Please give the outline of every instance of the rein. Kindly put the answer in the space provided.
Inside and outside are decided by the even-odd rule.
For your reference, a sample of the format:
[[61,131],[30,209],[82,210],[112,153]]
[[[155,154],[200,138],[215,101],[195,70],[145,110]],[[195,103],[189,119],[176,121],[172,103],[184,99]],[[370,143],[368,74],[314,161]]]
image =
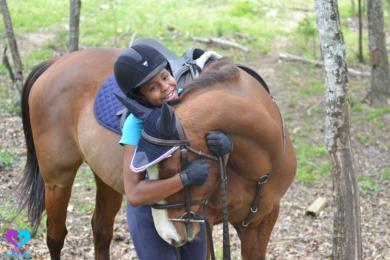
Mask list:
[[[227,180],[226,167],[222,156],[217,157],[192,148],[190,142],[186,137],[182,126],[176,117],[176,126],[180,140],[169,140],[156,138],[147,134],[143,129],[142,132],[142,137],[147,141],[153,144],[164,146],[179,146],[181,155],[181,168],[184,169],[188,163],[188,152],[192,152],[200,157],[206,158],[214,161],[218,161],[220,177],[220,192],[223,217],[223,260],[231,260],[228,218],[227,193]],[[196,200],[192,200],[191,187],[184,187],[185,197],[184,202],[159,204],[153,204],[151,208],[158,209],[185,209],[184,214],[178,218],[169,218],[170,221],[177,222],[181,222],[185,224],[186,231],[188,236],[192,236],[192,223],[207,223],[206,227],[210,251],[212,260],[216,259],[214,250],[213,241],[210,224],[204,216],[198,214],[191,210],[191,207],[195,205],[206,206],[208,202],[208,199]],[[272,168],[270,172],[260,177],[257,182],[255,194],[249,211],[244,220],[237,224],[233,225],[242,241],[241,229],[248,227],[252,219],[258,211],[258,203],[261,196],[261,192],[264,184],[266,184],[271,176],[280,166],[285,154],[286,133],[284,120],[276,101],[272,98],[278,110],[282,126],[282,153],[277,162],[275,167]],[[178,259],[180,259],[180,254],[177,252]]]

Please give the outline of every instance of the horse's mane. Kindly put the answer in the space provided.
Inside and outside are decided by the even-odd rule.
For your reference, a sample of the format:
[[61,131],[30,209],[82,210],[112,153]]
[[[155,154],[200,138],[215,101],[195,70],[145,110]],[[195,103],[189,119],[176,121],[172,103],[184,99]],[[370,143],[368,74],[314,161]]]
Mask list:
[[221,58],[208,65],[204,71],[200,75],[200,76],[196,78],[185,87],[180,99],[181,100],[189,94],[197,90],[212,87],[219,83],[222,83],[228,81],[233,81],[238,79],[239,75],[239,69],[230,59],[226,58]]

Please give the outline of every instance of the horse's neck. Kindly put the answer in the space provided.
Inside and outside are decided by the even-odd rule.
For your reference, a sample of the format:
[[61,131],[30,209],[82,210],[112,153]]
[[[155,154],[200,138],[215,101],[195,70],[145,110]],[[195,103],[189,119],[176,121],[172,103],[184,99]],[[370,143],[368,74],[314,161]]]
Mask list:
[[222,89],[212,90],[202,95],[198,95],[184,104],[177,111],[188,136],[192,143],[200,148],[206,149],[204,138],[207,132],[213,130],[220,130],[228,134],[232,139],[234,143],[234,152],[231,157],[230,162],[242,175],[252,179],[256,179],[272,168],[272,163],[276,158],[280,152],[281,144],[281,131],[280,126],[261,101],[255,97],[251,96],[247,96],[247,93],[236,94],[233,92]]

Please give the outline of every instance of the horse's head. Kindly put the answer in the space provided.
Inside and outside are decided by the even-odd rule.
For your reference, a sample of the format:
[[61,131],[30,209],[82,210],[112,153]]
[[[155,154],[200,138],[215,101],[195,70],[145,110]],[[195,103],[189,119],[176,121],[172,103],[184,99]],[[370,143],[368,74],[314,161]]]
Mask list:
[[[174,112],[169,106],[163,105],[161,117],[157,120],[160,131],[168,131],[172,132],[172,129],[176,129],[179,134],[178,143],[179,149],[168,158],[162,161],[157,166],[147,168],[149,178],[154,179],[165,179],[173,176],[185,169],[189,162],[195,159],[203,158],[210,161],[211,171],[206,183],[200,186],[186,187],[181,191],[152,206],[152,212],[156,228],[161,237],[166,241],[176,246],[180,246],[186,242],[194,239],[199,230],[201,222],[204,222],[203,209],[216,186],[218,182],[218,175],[216,171],[217,165],[215,161],[217,158],[207,153],[207,148],[204,137],[205,133],[199,134],[203,137],[194,137],[192,133],[188,136],[184,131]],[[162,139],[157,141],[161,143],[168,142],[172,142],[172,140],[166,140]],[[142,136],[147,140],[153,142],[157,140],[148,140],[148,136]]]

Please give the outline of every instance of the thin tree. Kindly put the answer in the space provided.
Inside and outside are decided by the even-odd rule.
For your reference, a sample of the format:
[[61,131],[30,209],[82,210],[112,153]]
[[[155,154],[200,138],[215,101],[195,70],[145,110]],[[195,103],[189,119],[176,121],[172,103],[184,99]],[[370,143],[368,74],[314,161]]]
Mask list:
[[79,47],[79,24],[80,18],[81,0],[70,0],[70,6],[69,27],[69,52],[77,51]]
[[364,62],[363,49],[363,34],[362,13],[363,15],[362,8],[362,0],[358,0],[358,29],[359,33],[358,42],[358,58],[359,62],[363,63]]
[[387,100],[390,100],[390,78],[389,65],[386,47],[386,38],[384,28],[384,21],[381,0],[368,0],[367,9],[368,25],[369,47],[371,71],[371,85],[368,92],[369,99],[373,105],[387,104]]
[[320,39],[320,44],[325,67],[326,95],[325,144],[330,155],[332,166],[333,191],[335,203],[334,225],[333,238],[333,259],[362,259],[362,253],[359,199],[357,183],[353,166],[350,141],[350,127],[348,95],[349,90],[345,48],[339,17],[337,0],[315,0],[317,17],[317,23]]
[[[1,9],[4,23],[8,42],[9,47],[11,52],[13,64],[15,68],[15,73],[12,72],[12,68],[8,65],[8,69],[10,69],[10,75],[13,75],[13,79],[12,77],[14,87],[16,88],[19,95],[18,100],[22,92],[23,78],[23,68],[22,63],[18,49],[17,42],[15,36],[11,17],[6,0],[0,0]],[[5,55],[4,57],[5,61],[7,59]],[[6,55],[6,50],[3,54]]]

